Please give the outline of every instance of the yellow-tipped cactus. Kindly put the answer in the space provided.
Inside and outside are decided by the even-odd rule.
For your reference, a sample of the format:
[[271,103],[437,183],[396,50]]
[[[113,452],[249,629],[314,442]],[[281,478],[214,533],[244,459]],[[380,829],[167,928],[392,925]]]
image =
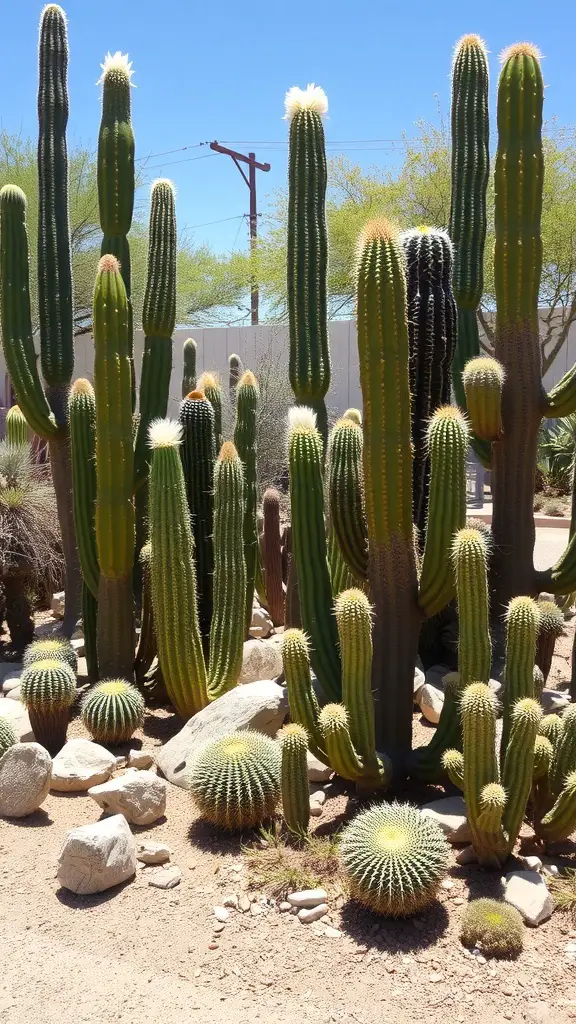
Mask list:
[[467,409],[475,434],[482,439],[490,442],[497,441],[502,431],[502,421],[501,406],[505,372],[498,360],[488,356],[478,356],[467,363],[462,374]]
[[282,755],[282,805],[284,819],[289,830],[298,836],[307,832],[309,823],[310,805],[307,760],[308,734],[302,726],[296,723],[285,725],[278,736]]

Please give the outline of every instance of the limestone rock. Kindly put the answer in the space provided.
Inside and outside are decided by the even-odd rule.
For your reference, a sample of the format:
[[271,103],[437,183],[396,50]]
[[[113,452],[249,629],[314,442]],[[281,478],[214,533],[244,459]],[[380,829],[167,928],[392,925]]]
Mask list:
[[265,640],[251,639],[244,643],[243,662],[239,683],[244,685],[261,680],[271,680],[280,675],[282,671],[281,643],[282,635],[275,635]]
[[266,609],[259,604],[255,602],[252,611],[252,616],[250,628],[250,637],[264,639],[270,636],[273,632],[273,623]]
[[324,764],[309,751],[307,753],[308,775],[309,782],[328,782],[333,774],[332,769]]
[[0,699],[0,716],[5,718],[10,722],[18,740],[23,743],[33,742],[35,739],[27,711],[23,705],[19,702],[4,699]]
[[287,691],[272,680],[261,680],[242,686],[238,686],[211,703],[186,723],[182,730],[157,751],[156,758],[158,767],[169,781],[182,788],[188,788],[188,776],[192,758],[205,743],[228,732],[251,728],[273,737],[278,731],[288,711]]
[[448,666],[441,664],[436,664],[427,669],[425,673],[425,677],[421,685],[425,684],[433,686],[436,689],[444,692],[445,688],[445,678],[451,671]]
[[426,683],[420,690],[418,701],[422,714],[427,720],[433,724],[438,724],[444,701],[444,696],[443,692],[430,684]]
[[18,743],[9,748],[0,759],[0,816],[20,818],[31,814],[41,806],[49,793],[52,769],[52,759],[46,750],[40,745],[34,742]]
[[137,841],[136,848],[136,854],[138,861],[148,865],[162,864],[170,860],[170,849],[164,844],[148,840]]
[[505,878],[504,895],[504,900],[517,908],[528,925],[537,926],[550,917],[554,909],[554,900],[547,887],[543,877],[535,870],[517,870],[507,874]]
[[325,890],[321,888],[299,891],[288,894],[286,897],[291,906],[301,908],[312,908],[324,903],[327,898],[327,894]]
[[2,685],[2,691],[5,695],[20,687],[20,671],[9,673],[4,679]]
[[122,815],[116,815],[97,822],[75,828],[67,835],[59,855],[57,878],[61,885],[78,894],[91,894],[104,891],[133,877],[136,871],[136,844],[126,820]]
[[148,880],[148,884],[153,887],[167,890],[175,887],[180,883],[182,876],[181,869],[174,864],[169,867],[161,868],[157,871],[151,874]]
[[152,767],[154,763],[154,759],[152,755],[145,751],[133,749],[129,751],[127,762],[128,768],[147,769]]
[[5,699],[16,701],[20,701],[21,690],[19,680],[14,687],[9,689],[5,694]]
[[543,689],[540,699],[545,714],[556,713],[562,712],[570,703],[569,695],[565,693],[550,689]]
[[318,920],[325,916],[329,911],[328,905],[324,903],[308,908],[303,908],[298,911],[298,919],[303,923],[307,924]]
[[[450,796],[430,802],[422,807],[422,816],[435,820],[440,826],[445,834],[449,836],[458,832],[462,825],[467,825],[466,807],[463,796]],[[459,841],[470,842],[469,838],[465,837]]]
[[137,825],[149,825],[163,816],[166,808],[167,787],[166,782],[152,771],[131,769],[123,775],[90,788],[88,793],[107,814],[123,814],[127,821]]
[[421,689],[425,683],[425,676],[422,670],[416,665],[414,672],[414,676],[413,693],[415,703],[418,703]]
[[55,618],[60,619],[64,619],[65,594],[63,590],[52,595],[51,604],[51,611]]
[[74,739],[68,741],[54,759],[53,764],[51,789],[59,791],[85,791],[107,780],[116,766],[116,758],[103,747],[96,743],[86,739]]

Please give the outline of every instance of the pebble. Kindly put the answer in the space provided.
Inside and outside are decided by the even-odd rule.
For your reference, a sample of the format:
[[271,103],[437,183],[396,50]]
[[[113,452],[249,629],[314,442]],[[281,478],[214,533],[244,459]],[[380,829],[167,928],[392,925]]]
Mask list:
[[450,879],[444,879],[441,884],[441,887],[446,890],[451,890],[454,886],[455,883]]
[[321,789],[311,793],[310,798],[310,803],[316,803],[320,805],[324,804],[326,800],[326,793]]
[[331,938],[340,938],[342,934],[338,929],[331,927],[326,927],[324,931],[324,936]]
[[432,972],[429,976],[429,981],[434,984],[444,981],[444,975],[440,972]]
[[298,913],[298,918],[301,923],[307,924],[318,920],[323,917],[329,912],[328,904],[322,903],[321,904],[309,907],[302,907]]
[[217,941],[211,941],[208,945],[208,949],[213,950],[218,949],[219,945]]
[[228,920],[230,915],[228,910],[222,906],[214,906],[214,915],[218,922],[224,923]]
[[540,858],[536,856],[525,856],[521,858],[522,862],[527,869],[535,871],[541,871],[543,866],[542,862]]
[[148,840],[145,840],[137,843],[136,854],[138,860],[145,864],[160,864],[170,860],[170,850],[166,845]]
[[502,986],[501,990],[502,994],[503,994],[507,996],[513,996],[515,991],[512,985],[506,984]]
[[455,897],[453,901],[453,905],[457,906],[461,906],[465,904],[466,900],[462,897]]
[[252,916],[256,916],[260,915],[264,913],[264,908],[257,903],[250,903],[250,912]]
[[250,910],[251,904],[250,900],[247,895],[243,894],[238,898],[238,908],[242,913],[246,913]]
[[213,929],[214,933],[218,934],[222,932],[225,928],[225,924],[224,922],[220,922],[215,925]]
[[223,907],[230,907],[234,909],[238,909],[238,898],[235,894],[225,898],[222,902]]
[[164,868],[152,874],[148,880],[150,886],[166,890],[173,888],[179,884],[183,875],[179,867],[174,865],[168,868]]
[[549,876],[554,877],[559,877],[560,873],[558,866],[555,864],[544,864],[542,868],[542,873]]
[[462,866],[478,862],[477,856],[472,846],[467,846],[456,855],[456,862]]
[[132,749],[129,752],[127,761],[128,767],[132,767],[138,769],[148,769],[154,764],[154,760],[151,754],[144,751]]
[[327,893],[323,888],[305,890],[291,893],[287,895],[287,900],[291,906],[301,908],[313,908],[321,904],[324,904],[327,898]]
[[569,942],[566,947],[565,952],[570,954],[574,956],[575,954],[576,956],[576,942]]
[[242,864],[235,863],[229,867],[229,871],[234,872],[240,872],[244,869],[243,868]]
[[322,816],[323,810],[323,806],[317,802],[310,800],[310,817],[318,817]]
[[292,909],[292,905],[287,901],[281,901],[279,905],[279,911],[283,913],[290,911]]

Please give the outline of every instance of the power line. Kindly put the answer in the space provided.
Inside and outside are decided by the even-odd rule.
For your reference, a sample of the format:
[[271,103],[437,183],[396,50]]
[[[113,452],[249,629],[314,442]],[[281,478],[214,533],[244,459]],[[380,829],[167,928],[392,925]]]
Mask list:
[[239,215],[223,218],[221,219],[185,227],[185,230],[189,231],[208,226],[216,225],[221,223],[228,222],[236,220],[244,220],[246,215],[242,214],[243,215]]
[[209,153],[204,155],[195,157],[183,158],[182,160],[170,161],[165,162],[147,167],[147,170],[159,169],[167,166],[171,166],[185,162],[192,162],[206,159],[214,157],[217,154],[213,153]]
[[193,144],[187,145],[174,149],[149,154],[146,156],[136,158],[135,162],[140,162],[165,155],[169,155],[191,149],[199,148],[206,143],[199,143],[197,144]]

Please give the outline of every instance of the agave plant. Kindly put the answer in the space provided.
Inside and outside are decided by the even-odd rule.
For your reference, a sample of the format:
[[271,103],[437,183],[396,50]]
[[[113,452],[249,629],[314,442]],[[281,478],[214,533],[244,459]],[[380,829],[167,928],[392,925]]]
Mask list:
[[6,620],[14,653],[20,653],[33,640],[34,626],[32,615],[36,592],[47,585],[55,590],[62,575],[63,564],[55,494],[46,468],[34,462],[29,445],[16,445],[1,441],[0,446],[0,578],[4,602],[3,616]]

